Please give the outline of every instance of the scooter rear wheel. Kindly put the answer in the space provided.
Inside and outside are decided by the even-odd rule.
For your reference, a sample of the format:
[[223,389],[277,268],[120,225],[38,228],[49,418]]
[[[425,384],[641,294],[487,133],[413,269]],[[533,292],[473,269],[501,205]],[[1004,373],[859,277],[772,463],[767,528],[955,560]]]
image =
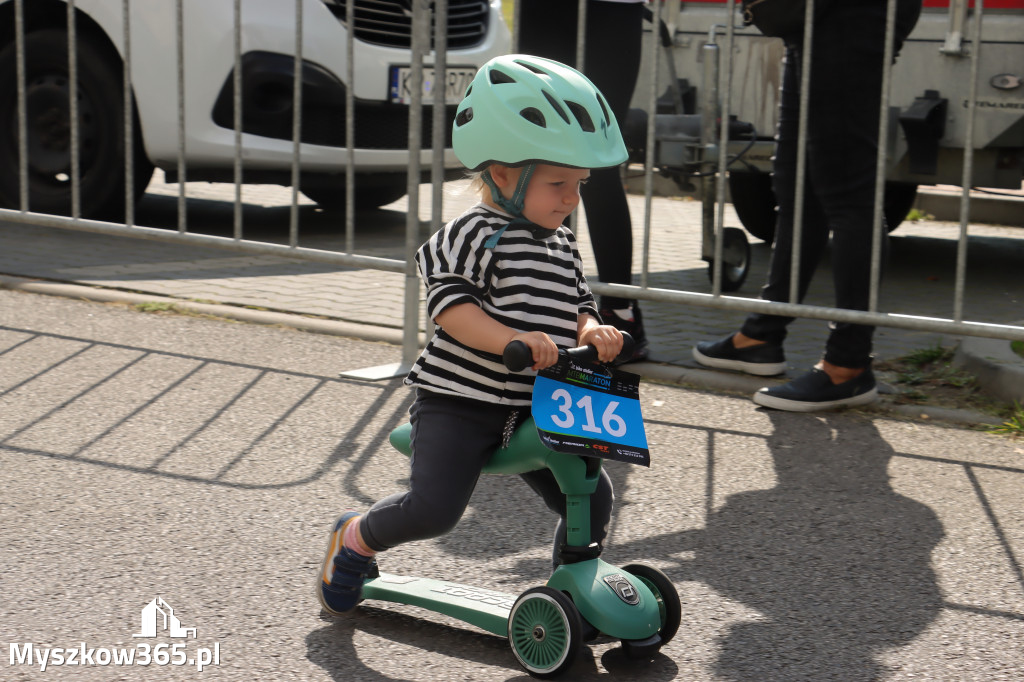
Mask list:
[[582,642],[582,620],[574,604],[564,593],[546,586],[530,588],[521,594],[511,609],[508,621],[508,637],[511,648],[522,667],[534,677],[549,678],[564,672],[577,658]]

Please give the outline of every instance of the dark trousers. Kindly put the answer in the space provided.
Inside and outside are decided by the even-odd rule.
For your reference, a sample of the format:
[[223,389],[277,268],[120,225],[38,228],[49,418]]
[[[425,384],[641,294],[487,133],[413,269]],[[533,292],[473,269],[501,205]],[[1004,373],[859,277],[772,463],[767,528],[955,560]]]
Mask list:
[[[586,43],[583,71],[606,98],[619,125],[625,124],[640,67],[642,51],[643,4],[591,0],[587,5]],[[631,284],[633,243],[630,214],[622,181],[618,168],[592,170],[590,180],[581,190],[599,280],[606,283]],[[578,2],[574,0],[519,0],[522,4],[520,11],[521,33],[519,49],[521,53],[544,57],[575,67]],[[623,308],[629,306],[629,300],[602,296],[601,308]]]
[[[507,419],[514,408],[419,390],[410,412],[412,428],[412,453],[409,491],[386,497],[372,506],[361,522],[360,530],[367,544],[376,551],[382,551],[403,543],[437,537],[450,532],[463,515],[482,470],[490,455],[501,443]],[[558,549],[566,540],[566,500],[550,471],[545,469],[520,475],[559,518],[555,531],[553,562],[558,564]],[[597,489],[591,497],[591,541],[602,545],[608,531],[614,499],[611,480],[603,469]],[[522,423],[529,415],[529,407],[520,407],[517,422]]]
[[[884,53],[885,1],[832,2],[815,23],[812,51],[808,113],[806,179],[797,299],[802,302],[832,233],[833,292],[837,309],[867,310],[869,306],[876,163]],[[781,90],[773,184],[779,206],[776,236],[768,278],[760,296],[765,300],[786,302],[790,300],[801,69],[803,63],[802,42],[787,44]],[[858,368],[870,365],[874,327],[833,321],[823,359],[840,367]],[[740,331],[753,339],[782,344],[788,324],[795,318],[775,315],[750,314]],[[922,0],[898,0],[897,50],[916,22]],[[883,226],[883,258],[887,231]]]

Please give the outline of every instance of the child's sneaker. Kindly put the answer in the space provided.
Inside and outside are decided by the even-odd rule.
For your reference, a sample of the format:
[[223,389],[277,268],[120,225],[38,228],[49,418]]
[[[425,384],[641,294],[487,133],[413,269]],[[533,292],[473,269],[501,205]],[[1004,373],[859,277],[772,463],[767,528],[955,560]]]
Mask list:
[[359,513],[349,511],[342,515],[335,524],[330,536],[326,555],[319,574],[317,589],[317,594],[323,609],[332,615],[341,615],[353,609],[361,600],[362,585],[367,578],[376,577],[378,573],[376,561],[371,557],[364,556],[344,547],[342,539],[346,526],[351,522],[359,518]]

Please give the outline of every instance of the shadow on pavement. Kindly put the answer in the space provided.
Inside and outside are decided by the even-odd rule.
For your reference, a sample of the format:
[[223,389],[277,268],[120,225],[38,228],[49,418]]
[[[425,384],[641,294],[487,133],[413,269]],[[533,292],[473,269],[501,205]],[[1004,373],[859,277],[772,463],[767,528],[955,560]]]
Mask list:
[[[471,679],[459,677],[459,671],[452,669],[446,677],[439,670],[437,676],[424,677],[421,655],[411,656],[408,664],[409,672],[407,676],[398,677],[381,673],[362,661],[353,640],[356,631],[402,646],[451,657],[480,666],[506,667],[509,673],[508,680],[524,681],[533,679],[519,667],[506,639],[470,628],[460,628],[405,614],[362,605],[348,617],[328,620],[330,624],[310,632],[306,639],[308,660],[323,669],[337,682],[439,679]],[[579,657],[565,673],[562,679],[580,681],[606,679],[666,682],[677,679],[679,670],[674,661],[660,653],[645,661],[628,659],[616,644],[599,655],[602,671],[598,667],[598,652],[590,646],[583,645]],[[392,664],[400,660],[397,656],[390,659]]]
[[[308,374],[235,361],[2,326],[0,331],[22,337],[11,345],[0,349],[0,357],[36,346],[52,348],[54,355],[34,365],[22,360],[20,380],[0,390],[0,399],[23,403],[27,396],[46,394],[51,402],[24,415],[9,413],[0,430],[0,444],[14,452],[188,482],[237,489],[282,489],[302,486],[323,478],[343,461],[352,461],[346,492],[355,499],[370,500],[357,487],[358,476],[397,425],[406,419],[411,394],[395,405],[392,396],[401,379],[378,384]],[[330,445],[329,452],[309,453],[301,451],[287,458],[293,468],[278,468],[268,481],[237,472],[266,458],[277,459],[281,444],[290,443],[290,430],[303,422],[304,411],[359,388],[368,397],[365,409]],[[242,421],[257,427],[229,448],[210,445],[228,425]],[[143,448],[132,448],[130,456],[119,454],[119,443],[140,431],[148,433]],[[244,406],[272,393],[281,401],[273,408],[262,407],[256,416]],[[69,427],[69,421],[78,413],[92,414],[90,429]],[[186,417],[182,410],[195,402],[194,391],[203,393],[202,408]],[[143,375],[151,392],[141,396],[129,387]],[[298,387],[285,397],[282,381]],[[167,427],[169,413],[176,416],[177,429]],[[123,404],[112,405],[112,394],[123,396]],[[87,379],[79,367],[87,367],[93,376]],[[110,408],[107,412],[96,411],[100,403]],[[60,393],[47,382],[59,381]]]
[[[930,556],[945,532],[933,509],[893,490],[888,471],[895,453],[870,420],[841,415],[813,416],[766,411],[774,428],[765,441],[773,461],[777,484],[771,489],[745,491],[728,497],[721,507],[709,511],[705,528],[614,547],[617,554],[627,556],[649,550],[652,542],[676,548],[671,555],[690,551],[693,558],[666,570],[675,581],[700,581],[726,599],[739,602],[760,614],[760,619],[732,624],[716,643],[715,672],[723,679],[842,679],[855,682],[883,679],[887,672],[879,657],[890,649],[905,645],[921,634],[945,607]],[[516,519],[521,528],[553,527],[537,504]],[[515,576],[544,576],[544,559],[523,560],[510,571]],[[493,556],[508,552],[482,541],[470,547],[470,555]],[[484,524],[501,521],[480,513],[476,519]],[[713,480],[715,452],[709,453],[709,477]],[[471,536],[495,537],[480,526]],[[624,491],[628,484],[618,476],[617,490]],[[470,534],[460,533],[463,553]]]
[[705,530],[693,532],[687,543],[696,557],[685,566],[685,579],[704,582],[724,597],[744,603],[764,618],[732,625],[718,643],[717,675],[729,680],[772,679],[842,679],[852,682],[882,679],[887,671],[877,657],[888,649],[906,644],[924,631],[944,607],[930,555],[945,533],[932,509],[892,490],[887,469],[895,453],[870,421],[831,416],[822,418],[768,411],[775,430],[767,439],[777,477],[777,487],[734,494],[709,516]]
[[[322,668],[335,680],[348,682],[352,680],[385,680],[418,679],[416,664],[410,661],[408,677],[393,677],[381,673],[362,662],[353,640],[356,631],[426,651],[461,656],[482,665],[508,665],[511,669],[515,664],[515,660],[504,639],[477,631],[462,630],[451,626],[422,620],[408,615],[365,606],[361,606],[348,617],[335,619],[327,618],[324,626],[309,633],[306,638],[307,658],[316,665]],[[453,640],[461,643],[453,646]]]

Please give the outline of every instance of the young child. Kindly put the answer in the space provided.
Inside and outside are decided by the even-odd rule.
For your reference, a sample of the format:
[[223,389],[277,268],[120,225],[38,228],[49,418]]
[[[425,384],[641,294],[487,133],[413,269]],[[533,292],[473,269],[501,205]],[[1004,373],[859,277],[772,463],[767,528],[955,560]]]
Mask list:
[[[493,59],[479,70],[459,107],[453,127],[453,151],[469,170],[481,171],[482,200],[431,237],[415,257],[427,290],[427,309],[437,329],[405,381],[417,390],[410,412],[412,455],[409,491],[381,499],[363,515],[347,511],[334,524],[318,582],[318,595],[324,610],[337,616],[359,603],[363,580],[375,570],[374,554],[402,543],[436,537],[451,531],[462,516],[487,458],[529,415],[535,371],[556,364],[558,349],[592,343],[604,363],[616,359],[623,341],[617,328],[601,323],[593,296],[585,280],[575,237],[561,222],[580,202],[579,189],[592,168],[616,167],[628,157],[618,126],[603,97],[583,74],[556,61],[523,55],[508,55]],[[561,519],[556,527],[554,561],[560,562],[559,549],[565,542],[565,498],[547,469],[521,475]],[[607,533],[614,499],[611,481],[604,472],[591,502],[592,542],[597,553]],[[533,369],[513,373],[503,366],[501,355],[508,342],[522,340],[533,351]]]

